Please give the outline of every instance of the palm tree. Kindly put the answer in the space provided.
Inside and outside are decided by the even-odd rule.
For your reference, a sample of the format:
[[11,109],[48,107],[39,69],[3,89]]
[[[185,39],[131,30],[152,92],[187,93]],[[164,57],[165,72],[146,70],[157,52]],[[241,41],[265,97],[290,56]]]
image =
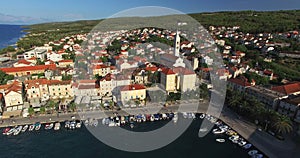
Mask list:
[[289,133],[293,130],[292,123],[290,119],[291,118],[289,118],[285,116],[281,115],[276,122],[275,121],[274,127],[277,133],[284,134]]

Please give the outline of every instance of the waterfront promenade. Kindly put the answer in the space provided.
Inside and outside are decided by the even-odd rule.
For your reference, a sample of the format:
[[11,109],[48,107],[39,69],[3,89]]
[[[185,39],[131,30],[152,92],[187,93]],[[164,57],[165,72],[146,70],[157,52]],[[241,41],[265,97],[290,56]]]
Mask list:
[[[229,109],[224,107],[221,114],[219,118],[227,124],[234,129],[242,136],[268,156],[272,158],[284,158],[288,157],[291,158],[295,158],[300,156],[299,151],[297,151],[297,145],[292,141],[290,137],[283,141],[279,140],[267,133],[259,130],[257,128],[253,123],[248,122],[240,117]],[[154,105],[141,108],[130,108],[125,110],[113,111],[104,111],[99,110],[91,111],[85,111],[77,113],[73,113],[57,114],[41,116],[29,118],[17,118],[5,120],[0,124],[0,127],[13,126],[17,125],[30,124],[37,122],[43,123],[70,120],[73,115],[76,119],[80,119],[82,120],[90,118],[95,118],[100,119],[105,117],[112,116],[117,112],[119,115],[138,114],[153,114],[159,112],[163,113],[165,112],[189,112],[194,110],[194,106],[199,104],[195,100],[187,102],[181,103],[181,109],[178,111],[179,103],[168,107],[162,107],[158,105]],[[201,102],[197,110],[198,113],[206,113],[208,106],[208,102]]]

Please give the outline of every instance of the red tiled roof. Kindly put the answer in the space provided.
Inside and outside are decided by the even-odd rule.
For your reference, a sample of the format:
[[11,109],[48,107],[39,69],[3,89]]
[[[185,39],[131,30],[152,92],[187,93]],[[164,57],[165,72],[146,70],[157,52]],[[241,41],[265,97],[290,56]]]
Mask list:
[[54,64],[50,64],[52,65],[42,65],[32,66],[18,67],[2,68],[0,68],[1,71],[2,69],[2,71],[7,73],[12,72],[30,71],[39,70],[48,70],[46,69],[54,70],[56,69],[56,65]]
[[121,87],[121,91],[127,91],[136,90],[147,89],[142,85],[138,84],[134,84],[132,85],[128,85]]
[[228,81],[236,84],[244,87],[248,87],[252,85],[247,81],[248,80],[244,77],[239,77],[241,78],[232,78],[228,80]]
[[162,74],[163,73],[167,75],[171,75],[176,73],[171,69],[169,68],[163,68],[162,70]]
[[62,60],[58,61],[61,63],[62,62],[73,62],[73,60],[69,60],[65,59],[66,60]]
[[18,64],[23,64],[30,65],[32,63],[25,60],[26,59],[22,59],[18,61]]
[[285,85],[272,87],[271,89],[278,92],[288,95],[296,92],[300,92],[300,82],[298,82],[294,83]]
[[175,67],[173,70],[174,72],[179,74],[188,75],[195,74],[195,72],[186,68],[180,67]]

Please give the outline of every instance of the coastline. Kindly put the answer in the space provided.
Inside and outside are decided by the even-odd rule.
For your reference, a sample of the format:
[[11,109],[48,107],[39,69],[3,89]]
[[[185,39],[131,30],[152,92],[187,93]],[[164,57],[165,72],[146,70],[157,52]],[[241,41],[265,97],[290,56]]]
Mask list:
[[[271,158],[290,157],[298,157],[292,153],[296,146],[291,140],[287,140],[281,141],[270,135],[265,132],[259,131],[255,125],[240,118],[228,108],[224,107],[220,117],[216,117],[236,131],[238,134],[244,138],[267,156]],[[109,116],[113,116],[115,112],[122,116],[128,114],[128,113],[121,111],[105,111],[105,113],[102,111],[88,111],[78,114],[77,112],[57,115],[57,114],[41,116],[37,117],[29,118],[22,118],[10,119],[4,120],[4,122],[0,124],[0,127],[15,126],[17,125],[32,124],[36,122],[46,123],[55,122],[63,122],[67,120],[71,120],[72,115],[77,119],[84,120],[90,118],[100,119],[105,118]],[[126,111],[131,113],[138,114],[147,114],[158,113],[154,110],[161,107],[147,107],[147,111],[143,108],[127,109]],[[174,112],[179,106],[173,105],[166,108],[161,109],[160,113]],[[207,108],[204,103],[198,108],[197,113],[205,113]],[[193,104],[192,103],[188,103],[183,105],[183,106],[187,107],[185,111],[178,111],[181,112],[189,112],[188,106]],[[84,115],[84,118],[79,117]],[[290,155],[287,154],[290,153]]]

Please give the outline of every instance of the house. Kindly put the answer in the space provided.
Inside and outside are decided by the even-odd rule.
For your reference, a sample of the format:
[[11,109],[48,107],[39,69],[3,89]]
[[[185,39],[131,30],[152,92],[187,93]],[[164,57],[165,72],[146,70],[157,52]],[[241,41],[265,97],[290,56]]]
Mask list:
[[36,47],[36,48],[30,51],[24,53],[24,59],[27,60],[33,57],[34,57],[43,61],[45,60],[46,52],[47,54],[48,50],[52,50],[52,47]]
[[92,66],[93,74],[94,75],[98,75],[103,77],[104,76],[110,73],[114,74],[114,73],[118,72],[117,71],[115,66],[110,66],[102,64],[100,65],[96,65]]
[[186,68],[180,67],[176,67],[172,70],[177,74],[177,89],[179,89],[183,92],[193,90],[196,88],[196,81],[197,77],[194,71],[191,70]]
[[64,52],[65,53],[58,53],[54,52],[50,51],[52,52],[48,52],[47,55],[47,60],[52,60],[50,61],[57,62],[63,60],[63,55],[68,53]]
[[246,88],[253,86],[254,83],[252,83],[248,82],[248,79],[244,77],[241,77],[237,78],[232,78],[228,79],[228,87],[234,90],[241,92],[245,92]]
[[129,85],[131,82],[129,78],[122,75],[114,75],[109,73],[99,81],[99,93],[101,97],[108,96],[112,96],[112,92],[114,91],[116,87],[124,86],[125,85]]
[[74,63],[73,60],[69,60],[65,59],[66,60],[61,60],[57,62],[57,64],[58,62],[57,67],[74,67]]
[[76,97],[79,96],[98,96],[98,90],[99,86],[100,85],[96,84],[96,80],[80,80],[75,83],[73,83],[72,89],[73,87],[74,94]]
[[32,104],[38,103],[42,102],[47,101],[50,99],[48,87],[48,84],[49,80],[45,79],[37,79],[35,80],[27,80],[24,82],[26,94],[26,98],[29,103]]
[[5,105],[3,109],[3,114],[2,118],[8,118],[14,116],[20,116],[23,108],[23,104],[22,89],[22,83],[18,81],[14,81],[11,83],[9,83],[5,85],[1,85],[0,88],[0,93],[2,93],[2,97],[4,98]]
[[171,92],[176,92],[177,85],[176,74],[172,69],[168,68],[163,68],[161,72],[161,78],[160,80],[163,87],[162,88],[166,90],[168,93]]
[[136,69],[133,73],[132,75],[133,77],[134,82],[137,84],[144,84],[148,83],[148,73],[150,72],[148,72],[143,69]]
[[293,120],[299,123],[300,123],[300,95],[291,95],[287,98],[281,99],[278,107],[277,110],[280,114],[285,115],[289,117]]
[[128,101],[134,100],[143,101],[146,97],[146,89],[143,85],[135,84],[130,84],[132,85],[127,85],[120,87],[120,90],[121,100],[123,104],[127,104]]
[[212,65],[212,64],[214,60],[208,56],[204,56],[206,57],[201,58],[201,63],[204,63],[208,65]]
[[74,93],[73,92],[71,80],[67,81],[53,80],[49,80],[48,84],[49,90],[50,99],[59,99],[68,98],[70,99],[74,97]]
[[54,70],[56,69],[56,65],[54,64],[50,64],[52,65],[40,65],[32,66],[18,67],[2,68],[0,68],[0,70],[6,73],[6,74],[13,75],[16,77],[25,76],[33,74],[36,74],[43,73],[47,70]]
[[272,87],[271,89],[275,91],[286,95],[295,94],[300,94],[300,82],[297,82],[288,84],[285,85]]
[[30,66],[34,66],[35,64],[28,61],[24,59],[19,59],[21,60],[17,60],[19,61],[15,63],[14,62],[13,67],[23,67]]
[[271,108],[276,109],[279,103],[280,99],[284,98],[286,95],[283,94],[260,86],[248,86],[245,92],[247,96],[248,97],[252,97]]

